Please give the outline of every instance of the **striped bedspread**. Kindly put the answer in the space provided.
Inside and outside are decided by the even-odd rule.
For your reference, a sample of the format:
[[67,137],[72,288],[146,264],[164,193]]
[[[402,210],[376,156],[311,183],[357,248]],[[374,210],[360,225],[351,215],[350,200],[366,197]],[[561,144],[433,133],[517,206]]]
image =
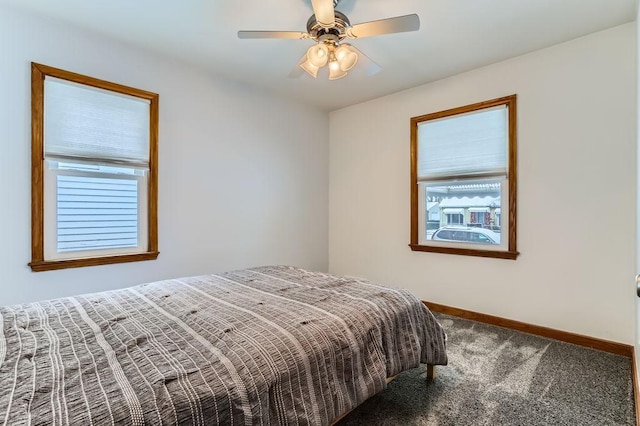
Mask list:
[[0,424],[83,425],[134,424],[325,425],[386,387],[385,379],[422,363],[447,364],[444,332],[426,307],[408,292],[349,278],[307,271],[289,266],[255,268],[219,274],[163,281],[113,291],[0,308]]

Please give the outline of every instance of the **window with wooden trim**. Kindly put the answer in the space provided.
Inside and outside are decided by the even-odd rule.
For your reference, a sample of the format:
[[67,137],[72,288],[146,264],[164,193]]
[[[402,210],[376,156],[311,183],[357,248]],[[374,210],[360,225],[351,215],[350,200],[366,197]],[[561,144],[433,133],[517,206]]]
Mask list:
[[[413,251],[421,251],[512,259],[518,256],[516,245],[516,94],[505,97],[411,118],[411,241],[410,246]],[[509,213],[502,217],[502,211]]]
[[40,271],[156,259],[158,255],[157,217],[157,176],[158,94],[132,88],[39,64],[32,63],[32,260],[29,264],[34,271]]

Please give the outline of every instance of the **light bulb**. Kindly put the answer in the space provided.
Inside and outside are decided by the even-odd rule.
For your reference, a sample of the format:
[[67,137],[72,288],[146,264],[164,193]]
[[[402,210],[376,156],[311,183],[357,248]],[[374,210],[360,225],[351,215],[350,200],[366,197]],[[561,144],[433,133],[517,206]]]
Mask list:
[[325,65],[328,61],[329,51],[327,47],[323,42],[318,44],[310,47],[307,52],[307,58],[313,65],[317,67],[321,67]]
[[356,65],[358,59],[358,55],[347,45],[340,45],[335,51],[335,56],[338,61],[341,71],[348,71]]
[[347,75],[347,72],[343,71],[340,67],[337,61],[332,61],[329,65],[329,80],[335,80],[343,77]]
[[349,52],[348,53],[348,49],[345,45],[341,45],[335,50],[335,54],[336,58],[338,61],[342,61]]

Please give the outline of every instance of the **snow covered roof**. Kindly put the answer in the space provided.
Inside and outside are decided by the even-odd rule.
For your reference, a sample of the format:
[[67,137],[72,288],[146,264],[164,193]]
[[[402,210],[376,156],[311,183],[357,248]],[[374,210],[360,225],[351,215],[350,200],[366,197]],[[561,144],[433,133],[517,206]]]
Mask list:
[[427,202],[427,210],[430,211],[433,209],[436,209],[436,211],[439,207],[440,202]]
[[489,196],[483,197],[476,196],[474,197],[457,197],[447,198],[443,199],[440,203],[440,208],[457,208],[480,207],[500,207],[500,201],[499,197],[493,197]]

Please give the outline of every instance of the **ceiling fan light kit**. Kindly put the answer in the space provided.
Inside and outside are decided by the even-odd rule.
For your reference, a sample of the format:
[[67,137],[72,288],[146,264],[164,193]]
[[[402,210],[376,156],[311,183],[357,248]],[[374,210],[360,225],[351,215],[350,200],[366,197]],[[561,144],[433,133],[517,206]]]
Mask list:
[[[238,37],[242,39],[286,38],[311,39],[317,43],[310,47],[303,58],[299,61],[298,66],[310,75],[316,78],[320,68],[328,65],[329,73],[329,80],[335,80],[343,77],[357,64],[359,56],[367,57],[356,48],[347,43],[341,43],[346,38],[360,38],[378,35],[419,30],[420,24],[419,17],[413,14],[364,23],[351,26],[349,19],[342,13],[334,9],[340,0],[311,0],[314,12],[307,22],[307,32],[281,31],[238,31]],[[374,63],[375,67],[379,70],[379,66]]]
[[347,44],[337,45],[331,42],[324,41],[312,46],[308,50],[305,57],[300,61],[299,66],[311,76],[317,78],[318,69],[328,65],[329,70],[329,80],[334,80],[346,76],[348,71],[354,67],[358,59],[357,53]]

